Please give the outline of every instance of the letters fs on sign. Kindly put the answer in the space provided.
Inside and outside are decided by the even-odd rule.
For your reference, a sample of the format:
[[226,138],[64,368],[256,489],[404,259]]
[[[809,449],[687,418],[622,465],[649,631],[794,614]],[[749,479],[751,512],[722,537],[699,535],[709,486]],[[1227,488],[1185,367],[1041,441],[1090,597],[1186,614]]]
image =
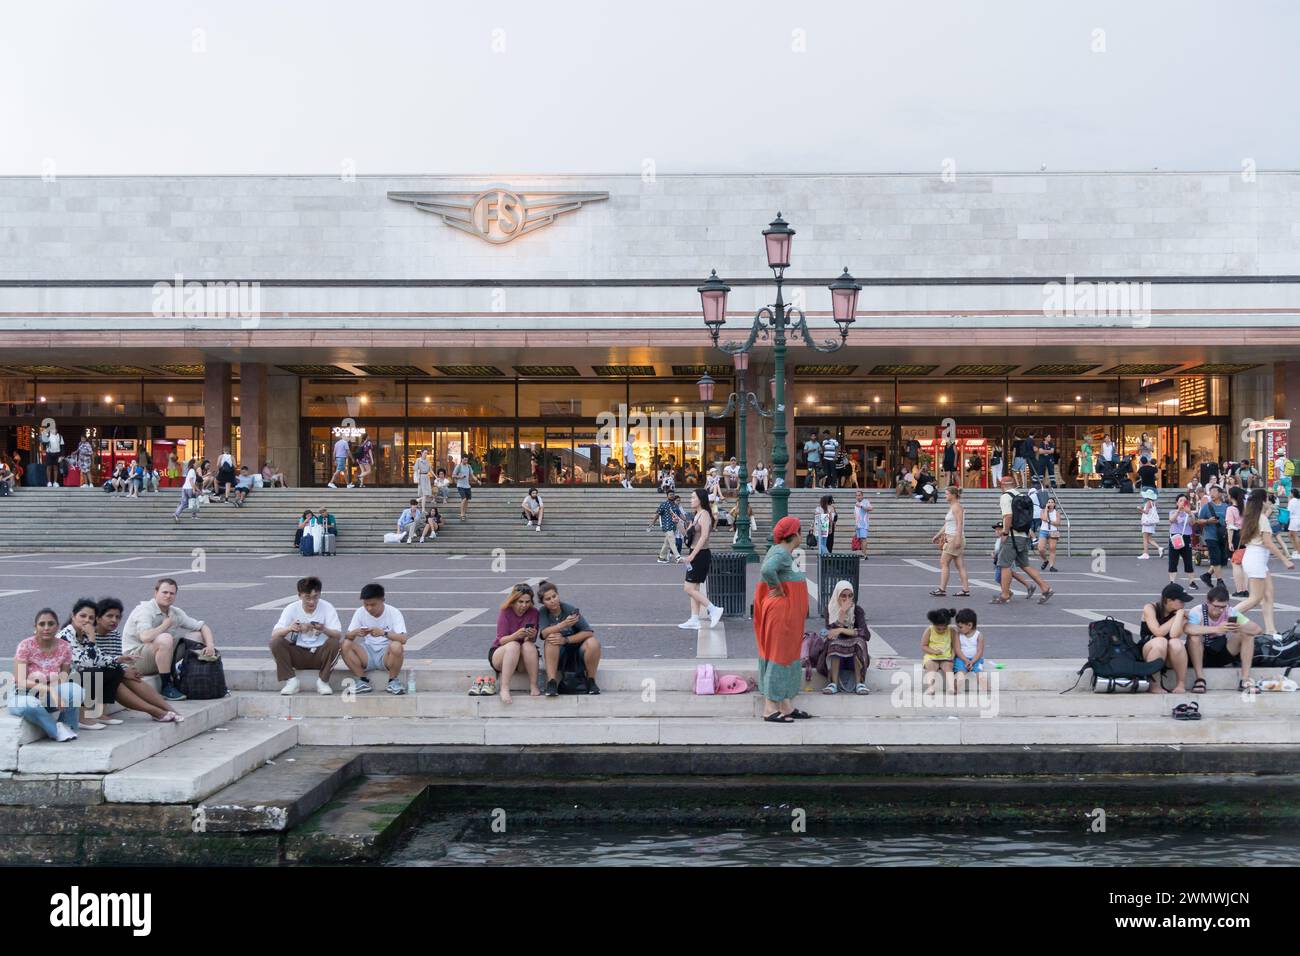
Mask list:
[[386,195],[392,200],[412,203],[417,208],[437,215],[448,225],[495,244],[502,244],[551,224],[560,215],[577,210],[585,204],[609,199],[609,192],[516,192],[504,186],[492,186],[480,192],[413,192],[391,191]]

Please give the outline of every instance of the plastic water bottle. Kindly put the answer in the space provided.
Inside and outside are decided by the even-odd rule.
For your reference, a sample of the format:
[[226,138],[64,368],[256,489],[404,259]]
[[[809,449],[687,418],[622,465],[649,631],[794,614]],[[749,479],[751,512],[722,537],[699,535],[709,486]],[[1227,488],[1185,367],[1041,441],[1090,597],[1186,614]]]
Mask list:
[[416,694],[416,686],[413,669],[408,667],[407,672],[407,690],[409,694]]

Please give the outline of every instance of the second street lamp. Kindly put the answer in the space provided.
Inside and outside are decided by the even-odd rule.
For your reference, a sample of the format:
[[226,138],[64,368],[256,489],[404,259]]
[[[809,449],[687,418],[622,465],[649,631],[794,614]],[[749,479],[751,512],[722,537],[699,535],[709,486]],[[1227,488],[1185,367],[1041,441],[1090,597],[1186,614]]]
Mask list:
[[[790,265],[792,240],[795,232],[779,213],[763,232],[768,265],[772,269],[777,287],[776,302],[756,310],[746,341],[721,343],[720,338],[726,319],[727,286],[713,270],[708,280],[699,287],[704,321],[715,347],[735,356],[750,353],[760,336],[765,340],[771,338],[774,350],[773,409],[763,417],[774,417],[771,490],[773,523],[788,515],[789,489],[786,478],[789,456],[786,445],[785,366],[787,328],[799,335],[805,345],[819,352],[835,352],[845,345],[850,328],[856,318],[857,299],[861,288],[845,267],[842,274],[828,286],[832,300],[832,315],[841,337],[815,342],[803,311],[786,305],[783,296],[784,271]],[[742,460],[744,453],[744,403],[742,399],[740,429]],[[738,520],[744,520],[747,541],[748,515],[743,505]],[[743,395],[743,372],[738,364],[737,369],[742,376],[738,391]]]

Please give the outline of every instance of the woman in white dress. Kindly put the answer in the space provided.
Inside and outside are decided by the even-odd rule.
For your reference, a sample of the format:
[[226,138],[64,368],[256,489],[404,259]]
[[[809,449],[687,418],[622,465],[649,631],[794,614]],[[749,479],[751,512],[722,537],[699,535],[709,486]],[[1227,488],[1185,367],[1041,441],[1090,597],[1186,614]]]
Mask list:
[[417,486],[417,495],[419,499],[421,511],[425,511],[428,498],[432,496],[432,488],[431,477],[432,467],[425,450],[420,450],[414,465],[414,469]]

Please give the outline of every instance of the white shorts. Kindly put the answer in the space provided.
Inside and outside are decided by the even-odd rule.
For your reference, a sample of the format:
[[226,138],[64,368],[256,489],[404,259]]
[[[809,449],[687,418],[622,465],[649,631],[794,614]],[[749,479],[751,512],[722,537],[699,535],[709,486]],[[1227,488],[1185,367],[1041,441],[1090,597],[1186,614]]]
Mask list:
[[1157,529],[1157,524],[1155,523],[1147,524],[1149,523],[1142,523],[1141,526],[1142,533],[1155,535]]
[[1287,530],[1291,532],[1300,532],[1300,512],[1293,512],[1291,515]]
[[1268,568],[1270,553],[1268,549],[1259,545],[1251,545],[1246,547],[1245,553],[1243,557],[1242,567],[1248,579],[1262,579],[1268,577]]

